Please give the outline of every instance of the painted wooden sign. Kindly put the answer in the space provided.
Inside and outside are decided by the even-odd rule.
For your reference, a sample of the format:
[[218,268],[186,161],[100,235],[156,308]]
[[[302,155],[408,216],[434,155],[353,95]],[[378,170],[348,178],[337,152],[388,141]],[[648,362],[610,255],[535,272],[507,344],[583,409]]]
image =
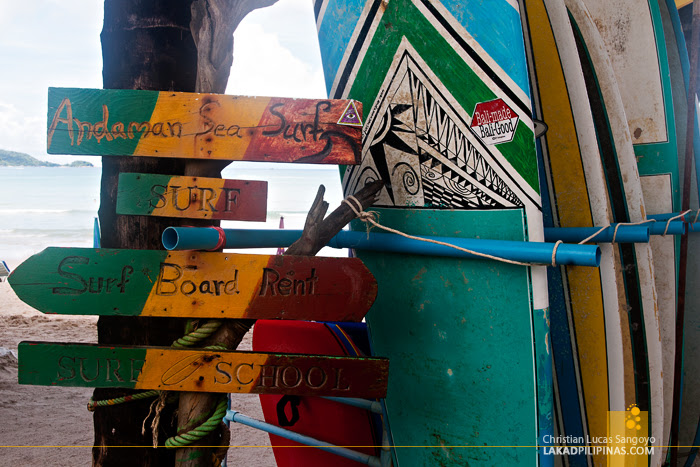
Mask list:
[[267,181],[249,181],[150,174],[122,173],[119,177],[116,209],[118,214],[189,218],[190,219],[215,219],[265,222],[267,207]]
[[361,103],[347,100],[322,100],[261,97],[244,97],[223,95],[130,90],[110,90],[59,88],[48,88],[47,151],[52,154],[97,155],[123,155],[280,162],[355,164],[359,162],[361,142]]
[[300,319],[340,321],[360,321],[374,301],[377,291],[376,280],[358,258],[345,258],[237,254],[210,252],[65,248],[51,247],[29,258],[12,272],[8,280],[18,297],[27,304],[45,313],[88,315],[152,316],[202,318]]
[[386,395],[389,359],[363,357],[347,357],[222,351],[180,350],[162,347],[116,347],[95,345],[33,342],[20,342],[19,347],[19,384],[79,387],[104,387],[178,391],[275,394],[380,398]]

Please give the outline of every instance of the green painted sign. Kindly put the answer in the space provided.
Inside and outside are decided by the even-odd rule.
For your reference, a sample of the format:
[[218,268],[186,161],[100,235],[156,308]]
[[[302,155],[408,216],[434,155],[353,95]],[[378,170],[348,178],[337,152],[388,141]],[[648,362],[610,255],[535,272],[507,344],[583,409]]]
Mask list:
[[215,219],[264,222],[266,218],[268,185],[266,181],[249,181],[151,174],[121,173],[119,179],[116,210],[118,214],[185,218],[192,219]]
[[22,342],[19,346],[19,363],[18,378],[20,384],[76,387],[102,387],[176,391],[273,394],[380,398],[386,395],[389,362],[387,359],[368,357],[352,357],[177,349],[162,347],[126,347],[40,342]]
[[47,153],[54,154],[94,155],[122,155],[210,159],[339,164],[355,164],[360,161],[362,104],[354,101],[231,96],[227,95],[131,90],[117,90],[49,88],[47,126]]
[[105,315],[207,318],[299,319],[342,321],[360,321],[374,301],[377,290],[376,281],[359,259],[347,258],[237,254],[212,252],[62,248],[51,247],[28,259],[13,271],[8,280],[18,297],[27,304],[45,313],[80,315]]

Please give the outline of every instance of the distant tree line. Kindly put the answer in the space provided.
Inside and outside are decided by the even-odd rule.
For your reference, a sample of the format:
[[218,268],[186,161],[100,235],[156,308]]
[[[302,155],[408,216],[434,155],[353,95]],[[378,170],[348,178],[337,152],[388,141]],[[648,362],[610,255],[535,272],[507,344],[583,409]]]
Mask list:
[[75,161],[69,164],[59,164],[37,159],[25,153],[4,150],[0,149],[0,166],[21,166],[40,167],[38,166],[47,167],[93,167],[93,164],[82,160]]

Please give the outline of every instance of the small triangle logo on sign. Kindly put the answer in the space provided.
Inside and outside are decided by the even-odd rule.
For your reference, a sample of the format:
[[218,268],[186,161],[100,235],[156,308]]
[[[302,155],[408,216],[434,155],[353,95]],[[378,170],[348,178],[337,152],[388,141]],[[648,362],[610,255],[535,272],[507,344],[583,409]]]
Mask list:
[[337,123],[341,125],[356,126],[362,126],[362,123],[360,115],[355,105],[354,100],[351,100],[346,107],[341,117]]

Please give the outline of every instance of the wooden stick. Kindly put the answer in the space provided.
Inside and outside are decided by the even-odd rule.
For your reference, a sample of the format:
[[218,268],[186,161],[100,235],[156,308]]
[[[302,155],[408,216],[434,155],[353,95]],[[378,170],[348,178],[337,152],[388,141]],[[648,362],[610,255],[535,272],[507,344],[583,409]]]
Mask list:
[[[678,466],[678,455],[681,387],[682,373],[685,300],[687,278],[688,234],[681,236],[680,247],[678,296],[678,306],[676,316],[675,339],[674,372],[673,400],[670,439],[670,466]],[[690,203],[690,194],[694,156],[693,145],[695,123],[696,119],[695,114],[696,105],[695,98],[697,92],[698,72],[698,48],[700,48],[700,0],[694,0],[692,14],[691,39],[688,46],[690,57],[689,85],[687,95],[687,113],[686,144],[682,201],[681,211],[689,210]]]
[[[321,184],[307,217],[302,236],[286,250],[285,255],[304,255],[313,256],[335,235],[356,216],[347,205],[342,204],[326,218],[324,217],[328,209],[328,203],[324,201],[325,187]],[[204,393],[180,393],[178,432],[185,432],[197,426],[210,414],[220,395]],[[256,321],[253,320],[227,320],[202,346],[218,344],[233,350],[237,348],[244,336]],[[362,188],[355,196],[362,205],[363,210],[372,205],[376,199],[376,195],[385,184],[381,181],[376,181]],[[193,466],[206,465],[201,463],[201,458],[185,457],[193,453],[202,454],[209,450],[194,446],[178,449],[177,458],[183,461],[177,465]],[[225,441],[219,433],[207,438],[198,443],[204,446],[221,445]],[[214,455],[224,453],[221,448]]]

